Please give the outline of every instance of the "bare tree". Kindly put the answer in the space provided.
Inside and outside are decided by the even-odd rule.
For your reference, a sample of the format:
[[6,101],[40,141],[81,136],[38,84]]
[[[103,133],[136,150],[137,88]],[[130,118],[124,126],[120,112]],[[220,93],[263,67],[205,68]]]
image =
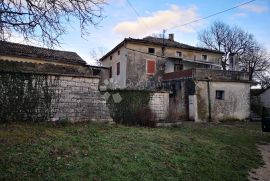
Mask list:
[[101,65],[100,58],[106,54],[106,52],[108,52],[106,48],[102,47],[97,47],[99,48],[94,48],[91,50],[90,51],[90,55],[93,60],[94,60],[94,64],[99,66]]
[[0,40],[6,40],[15,33],[20,34],[26,40],[33,39],[42,43],[47,46],[59,45],[59,41],[61,36],[66,32],[66,25],[70,23],[74,20],[78,20],[82,35],[87,34],[87,27],[90,25],[97,25],[101,21],[102,17],[102,10],[106,0],[0,0]]
[[259,84],[261,87],[261,88],[265,90],[265,89],[270,88],[270,77],[269,73],[264,72],[256,74],[256,79],[257,79]]
[[253,44],[253,45],[249,47],[245,53],[240,56],[240,68],[245,71],[249,73],[249,80],[251,80],[255,77],[261,79],[259,80],[264,81],[266,77],[265,76],[270,67],[270,60],[269,56],[264,48],[262,48],[262,46],[257,44]]
[[240,56],[246,52],[249,47],[253,44],[255,40],[254,41],[253,35],[249,34],[249,33],[244,31],[240,28],[236,26],[232,27],[222,22],[217,21],[212,24],[209,28],[199,33],[198,38],[200,42],[200,45],[207,48],[219,51],[224,52],[224,57],[222,61],[222,65],[223,69],[226,69],[228,65],[229,55],[232,54],[237,54]]

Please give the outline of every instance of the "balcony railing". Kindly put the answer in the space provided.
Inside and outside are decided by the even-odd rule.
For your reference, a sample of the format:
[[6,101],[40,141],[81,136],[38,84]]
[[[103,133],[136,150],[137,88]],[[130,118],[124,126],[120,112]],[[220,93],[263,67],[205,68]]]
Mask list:
[[209,69],[199,68],[195,68],[197,69],[192,69],[180,71],[178,72],[174,72],[163,74],[163,81],[174,80],[189,78],[192,78],[196,80],[209,80],[228,81],[249,81],[249,76],[247,72],[234,71],[222,70]]

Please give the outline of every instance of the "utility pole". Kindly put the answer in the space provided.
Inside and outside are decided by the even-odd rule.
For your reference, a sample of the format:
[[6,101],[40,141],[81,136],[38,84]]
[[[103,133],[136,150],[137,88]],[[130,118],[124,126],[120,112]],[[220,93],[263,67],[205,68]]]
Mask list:
[[163,41],[162,52],[162,56],[166,55],[165,54],[165,35],[166,31],[167,30],[163,29]]

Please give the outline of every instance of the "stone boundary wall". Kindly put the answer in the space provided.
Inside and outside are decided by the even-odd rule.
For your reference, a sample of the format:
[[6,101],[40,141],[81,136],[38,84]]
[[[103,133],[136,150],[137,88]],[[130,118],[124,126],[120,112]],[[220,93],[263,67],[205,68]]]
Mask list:
[[106,105],[106,101],[105,99],[98,90],[99,78],[78,77],[74,77],[60,76],[61,77],[52,76],[52,79],[59,78],[59,86],[56,90],[59,96],[59,97],[53,100],[52,109],[52,113],[51,120],[53,121],[62,120],[66,120],[74,122],[83,121],[108,122],[112,121],[111,116],[110,118],[109,110]]
[[169,107],[169,92],[155,92],[151,93],[150,101],[149,102],[149,106],[156,115],[157,116],[157,120],[165,120],[167,116]]
[[0,108],[0,122],[11,121],[72,121],[70,122],[86,121],[107,122],[112,121],[106,103],[105,97],[102,96],[98,89],[99,79],[98,77],[90,76],[87,77],[75,75],[56,75],[44,74],[26,73],[10,71],[6,72],[2,70],[0,72],[0,102],[2,105]]

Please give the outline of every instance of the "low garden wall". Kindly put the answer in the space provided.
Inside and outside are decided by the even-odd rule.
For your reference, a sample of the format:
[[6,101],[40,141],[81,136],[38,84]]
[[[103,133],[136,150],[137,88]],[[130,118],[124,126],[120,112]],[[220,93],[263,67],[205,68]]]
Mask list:
[[[73,122],[82,121],[101,121],[103,122],[112,121],[107,107],[105,98],[100,93],[98,89],[99,78],[94,76],[83,74],[70,72],[66,73],[57,73],[57,71],[52,71],[55,66],[51,66],[49,71],[45,71],[46,66],[42,65],[36,65],[21,63],[21,67],[19,70],[16,63],[17,69],[9,67],[4,70],[0,69],[0,122],[13,121],[69,121]],[[42,73],[35,72],[31,66],[38,67]],[[67,71],[69,68],[65,68]]]
[[169,92],[156,92],[144,90],[129,90],[123,89],[125,90],[107,90],[102,93],[106,98],[111,114],[111,115],[115,122],[120,123],[131,125],[153,126],[153,122],[156,122],[160,120],[165,120],[167,116],[169,104]]
[[157,119],[160,120],[165,120],[167,116],[169,107],[169,92],[152,92],[149,103],[150,108],[151,108],[156,115]]

